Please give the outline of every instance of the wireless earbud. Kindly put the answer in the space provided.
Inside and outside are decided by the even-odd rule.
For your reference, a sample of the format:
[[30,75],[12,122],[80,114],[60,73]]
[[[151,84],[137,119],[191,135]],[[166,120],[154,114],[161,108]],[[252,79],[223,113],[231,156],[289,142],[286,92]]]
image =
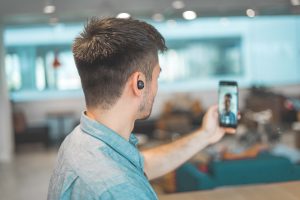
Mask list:
[[144,82],[140,80],[138,80],[137,85],[138,89],[140,90],[144,88]]

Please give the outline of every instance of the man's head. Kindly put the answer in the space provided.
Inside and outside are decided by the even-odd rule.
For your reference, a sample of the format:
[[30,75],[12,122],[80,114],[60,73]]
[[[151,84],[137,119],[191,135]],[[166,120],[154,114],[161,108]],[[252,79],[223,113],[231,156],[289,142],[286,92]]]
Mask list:
[[75,62],[80,76],[83,89],[85,95],[86,103],[88,108],[100,108],[106,110],[111,108],[123,94],[124,88],[130,77],[137,79],[136,82],[141,81],[145,84],[145,88],[137,90],[143,90],[144,101],[140,104],[141,118],[147,117],[150,113],[157,88],[153,88],[153,79],[155,71],[160,70],[158,62],[158,51],[162,51],[166,50],[165,41],[159,32],[152,26],[144,22],[132,19],[106,18],[103,19],[93,18],[87,24],[83,32],[75,40],[73,46],[73,53]]
[[231,104],[231,100],[232,96],[230,93],[226,93],[228,94],[225,94],[224,99],[224,103],[225,109],[227,112],[230,111]]

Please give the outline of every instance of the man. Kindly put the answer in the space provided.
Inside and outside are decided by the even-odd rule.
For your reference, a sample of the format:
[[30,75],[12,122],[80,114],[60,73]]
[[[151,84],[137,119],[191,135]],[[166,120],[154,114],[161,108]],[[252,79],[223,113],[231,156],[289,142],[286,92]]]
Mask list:
[[148,180],[159,177],[173,170],[209,144],[217,142],[226,132],[234,133],[234,129],[223,129],[218,126],[218,115],[216,106],[209,109],[204,119],[202,127],[189,135],[172,143],[140,153],[136,147],[137,140],[131,132],[134,126],[135,120],[148,118],[151,112],[153,103],[158,87],[157,80],[161,71],[158,61],[158,51],[164,51],[166,48],[164,39],[154,27],[144,22],[136,20],[111,18],[101,19],[94,18],[89,21],[84,30],[75,41],[73,47],[73,53],[75,61],[81,80],[86,102],[86,111],[82,113],[80,125],[74,129],[72,133],[66,137],[59,150],[57,163],[51,179],[48,194],[48,200],[65,199],[116,199],[129,200],[158,199]]
[[224,124],[236,124],[236,118],[235,114],[231,111],[231,103],[232,95],[230,93],[226,93],[224,96],[224,109],[221,115],[221,122]]

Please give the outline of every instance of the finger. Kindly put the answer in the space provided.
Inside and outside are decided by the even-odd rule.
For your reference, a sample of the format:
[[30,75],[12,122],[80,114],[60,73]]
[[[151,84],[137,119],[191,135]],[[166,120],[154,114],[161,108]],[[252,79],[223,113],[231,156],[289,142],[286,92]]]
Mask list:
[[239,111],[238,113],[238,120],[242,119],[241,118],[241,115]]
[[232,128],[224,128],[225,133],[231,134],[235,134],[236,133],[236,129]]
[[211,112],[216,112],[218,109],[218,105],[216,104],[212,106],[209,108],[210,113]]
[[217,117],[218,115],[218,105],[214,105],[210,107],[208,111],[209,114],[210,112],[213,116]]

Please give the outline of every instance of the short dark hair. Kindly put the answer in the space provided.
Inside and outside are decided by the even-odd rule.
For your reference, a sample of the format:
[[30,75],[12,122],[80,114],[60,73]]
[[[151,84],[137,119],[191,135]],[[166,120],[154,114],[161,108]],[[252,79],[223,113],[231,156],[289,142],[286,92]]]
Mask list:
[[231,99],[232,97],[233,96],[229,93],[226,93],[225,96],[226,97]]
[[145,22],[133,19],[107,18],[98,18],[94,17],[89,20],[81,34],[75,40],[73,46],[73,55],[81,80],[87,106],[100,106],[105,109],[114,104],[121,95],[124,88],[125,84],[132,73],[139,71],[145,74],[146,81],[151,81],[153,69],[158,62],[157,55],[159,51],[163,52],[167,49],[164,38],[153,26]]

